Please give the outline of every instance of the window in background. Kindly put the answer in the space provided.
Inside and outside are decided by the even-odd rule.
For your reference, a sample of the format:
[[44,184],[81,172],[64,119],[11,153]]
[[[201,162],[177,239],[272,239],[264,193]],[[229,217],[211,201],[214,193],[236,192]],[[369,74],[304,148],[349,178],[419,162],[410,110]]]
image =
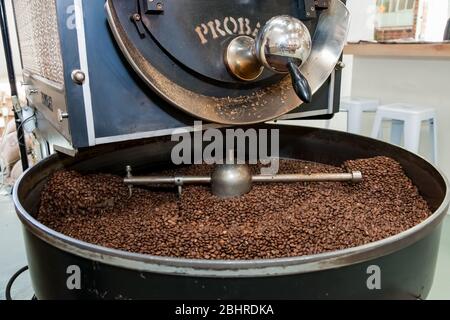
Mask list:
[[388,41],[392,40],[413,41],[442,41],[444,36],[444,31],[450,15],[449,9],[450,5],[450,0],[376,0],[376,7],[375,32],[374,36],[376,41]]
[[377,13],[375,29],[375,40],[382,41],[400,39],[405,39],[412,40],[416,39],[417,34],[419,7],[420,9],[420,0],[377,0]]

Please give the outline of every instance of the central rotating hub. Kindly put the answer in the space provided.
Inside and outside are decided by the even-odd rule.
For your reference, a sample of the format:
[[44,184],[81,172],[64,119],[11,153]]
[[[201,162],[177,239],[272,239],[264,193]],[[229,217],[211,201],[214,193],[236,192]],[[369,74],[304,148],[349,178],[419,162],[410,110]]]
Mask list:
[[225,164],[223,165],[217,165],[211,177],[211,183],[212,193],[220,197],[233,197],[240,196],[247,193],[251,191],[252,187],[252,175],[249,167],[246,165]]

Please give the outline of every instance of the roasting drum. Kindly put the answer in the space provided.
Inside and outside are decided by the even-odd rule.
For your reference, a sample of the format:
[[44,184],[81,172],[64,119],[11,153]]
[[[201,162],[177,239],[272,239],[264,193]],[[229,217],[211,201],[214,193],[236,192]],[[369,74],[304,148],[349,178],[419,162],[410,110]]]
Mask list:
[[[123,175],[123,168],[129,164],[136,168],[150,167],[169,162],[171,149],[174,143],[168,138],[160,138],[123,145],[108,145],[83,152],[73,158],[58,153],[43,161],[25,173],[15,186],[14,201],[17,213],[24,227],[25,241],[33,286],[37,299],[314,299],[385,298],[422,299],[426,297],[432,285],[440,239],[441,226],[449,205],[449,191],[447,182],[441,173],[427,161],[403,149],[378,141],[341,132],[301,127],[271,126],[280,129],[280,154],[282,158],[300,159],[338,165],[347,160],[377,156],[389,156],[398,161],[429,204],[433,215],[416,227],[391,238],[355,248],[316,255],[284,259],[243,261],[212,261],[157,257],[114,250],[85,243],[58,233],[39,223],[35,218],[39,205],[40,192],[52,172],[63,167],[75,169],[84,172],[109,172]],[[68,277],[67,268],[74,265],[81,269],[81,290],[69,290],[66,284]],[[381,269],[381,290],[369,290],[367,285],[371,265]]]

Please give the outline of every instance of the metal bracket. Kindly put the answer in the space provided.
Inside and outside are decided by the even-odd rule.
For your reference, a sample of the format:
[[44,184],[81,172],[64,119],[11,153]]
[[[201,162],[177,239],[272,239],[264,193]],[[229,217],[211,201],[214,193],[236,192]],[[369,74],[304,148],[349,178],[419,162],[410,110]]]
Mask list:
[[145,38],[146,34],[145,33],[145,29],[143,24],[142,23],[142,18],[140,14],[138,13],[134,13],[130,18],[130,19],[134,24],[141,38]]
[[315,1],[313,0],[304,0],[305,10],[305,18],[308,19],[313,19],[317,18],[317,15],[315,5]]
[[305,8],[304,16],[300,18],[309,19],[316,19],[318,15],[317,11],[320,10],[328,9],[328,8],[330,4],[330,0],[303,0],[304,4],[304,10]]
[[175,185],[177,186],[178,196],[180,198],[182,197],[183,189],[184,182],[182,178],[178,177],[175,177]]
[[148,14],[160,14],[164,12],[164,0],[146,0],[145,13]]
[[[128,165],[127,167],[126,165],[126,176],[129,180],[130,179],[133,177],[132,172],[132,167]],[[129,184],[128,186],[129,192],[129,198],[131,198],[133,194],[133,185]]]
[[16,96],[12,96],[12,103],[14,111],[18,114],[20,114],[22,113],[22,109],[19,98]]

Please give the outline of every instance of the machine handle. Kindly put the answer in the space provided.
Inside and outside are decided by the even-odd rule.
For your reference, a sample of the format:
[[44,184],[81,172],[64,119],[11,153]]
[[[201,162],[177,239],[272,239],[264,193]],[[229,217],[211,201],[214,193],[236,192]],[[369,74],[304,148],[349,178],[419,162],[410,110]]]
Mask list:
[[299,98],[304,102],[309,104],[312,100],[312,91],[310,86],[307,80],[303,75],[298,67],[295,63],[291,61],[288,65],[289,72],[291,76],[294,90]]

